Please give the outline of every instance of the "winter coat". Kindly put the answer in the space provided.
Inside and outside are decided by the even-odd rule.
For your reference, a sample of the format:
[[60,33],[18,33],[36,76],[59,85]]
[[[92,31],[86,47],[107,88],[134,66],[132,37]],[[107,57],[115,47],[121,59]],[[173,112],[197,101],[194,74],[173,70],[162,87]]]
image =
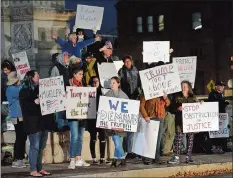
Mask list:
[[46,131],[51,131],[55,130],[56,126],[55,119],[53,118],[53,114],[42,116],[41,113],[40,105],[35,104],[35,99],[37,99],[39,95],[39,86],[36,86],[34,89],[30,88],[22,87],[19,93],[19,100],[22,112],[23,118],[24,129],[25,133],[29,134],[33,134],[38,132],[48,130]]
[[183,127],[182,116],[182,111],[180,111],[179,112],[178,107],[182,106],[182,103],[194,103],[198,102],[198,100],[195,95],[190,96],[186,98],[186,97],[183,96],[182,92],[181,92],[177,94],[173,97],[173,100],[172,100],[170,109],[172,114],[175,114],[175,125],[181,127],[181,128]]
[[11,85],[13,86],[8,86],[7,90],[6,91],[6,96],[9,103],[9,114],[10,118],[17,118],[22,117],[22,113],[21,108],[19,102],[19,94],[20,86],[16,85]]
[[165,107],[168,107],[170,105],[170,101],[167,96],[166,100],[163,99],[163,97],[155,98],[151,99],[146,101],[144,96],[141,96],[140,101],[140,112],[143,117],[144,118],[149,117],[161,119],[164,119],[166,115],[165,111]]
[[[105,95],[105,96],[119,98],[125,99],[129,99],[127,95],[121,90],[120,89],[117,97],[114,92],[112,91],[114,90],[109,90]],[[124,137],[126,134],[126,132],[122,131],[115,130],[111,130],[107,129],[109,130],[106,129],[106,134],[109,136],[118,135]]]
[[88,84],[90,79],[92,76],[96,76],[96,72],[94,68],[95,62],[96,62],[96,58],[92,58],[89,64],[87,64],[87,67],[85,73],[84,72],[86,84]]
[[220,93],[215,90],[213,91],[209,94],[208,101],[213,102],[218,102],[219,104],[219,113],[225,113],[226,111],[225,109],[228,104],[225,100],[225,99],[222,93]]
[[130,99],[137,99],[141,92],[141,84],[140,80],[139,73],[136,67],[132,66],[131,69],[127,69],[124,65],[119,71],[118,74],[121,80],[121,87],[122,89],[127,95]]
[[6,86],[7,80],[7,75],[3,72],[2,71],[1,78],[1,103],[3,101],[7,101],[6,95],[6,91],[7,85]]

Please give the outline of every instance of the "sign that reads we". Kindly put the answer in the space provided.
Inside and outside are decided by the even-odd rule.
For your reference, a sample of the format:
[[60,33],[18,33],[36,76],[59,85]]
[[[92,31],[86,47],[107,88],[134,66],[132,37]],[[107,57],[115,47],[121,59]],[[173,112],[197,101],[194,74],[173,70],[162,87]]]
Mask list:
[[135,100],[122,99],[118,98],[108,97],[104,96],[100,96],[99,106],[98,111],[96,127],[98,128],[102,128],[114,130],[119,130],[131,132],[135,132],[137,131],[137,127],[139,114],[139,108],[140,102]]

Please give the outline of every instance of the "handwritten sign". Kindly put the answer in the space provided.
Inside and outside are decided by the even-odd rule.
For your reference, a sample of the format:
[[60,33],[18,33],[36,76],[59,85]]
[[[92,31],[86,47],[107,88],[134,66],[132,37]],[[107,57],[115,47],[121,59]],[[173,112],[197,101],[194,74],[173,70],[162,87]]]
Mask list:
[[187,81],[191,82],[192,86],[193,89],[194,87],[196,75],[196,71],[197,57],[195,56],[191,56],[189,57],[177,57],[173,58],[173,63],[176,63],[178,68],[179,73],[181,81],[187,80]]
[[140,117],[138,127],[138,129],[136,133],[134,133],[133,141],[133,145],[132,152],[137,153],[135,154],[143,156],[145,157],[154,159],[156,151],[158,134],[159,128],[159,121],[150,121],[150,123],[148,123],[143,119],[145,118]]
[[54,77],[42,79],[39,80],[39,94],[41,113],[43,115],[45,115],[58,112],[63,111],[66,109],[65,96],[64,84],[63,77],[61,76],[56,76],[58,77]]
[[168,41],[144,41],[143,44],[143,62],[145,63],[160,62],[158,61],[168,62],[170,61],[170,57],[169,53],[170,47],[170,42]]
[[218,102],[206,102],[201,104],[199,103],[188,103],[182,104],[183,112],[182,110],[183,124],[183,131],[184,133],[197,132],[214,131],[218,131],[219,129],[219,115]]
[[75,23],[75,27],[80,28],[86,29],[90,29],[91,30],[95,28],[96,30],[100,30],[102,22],[104,9],[103,7],[92,6],[82,5],[77,5],[76,18]]
[[209,137],[212,138],[220,138],[229,137],[229,133],[228,124],[229,124],[228,115],[227,113],[219,113],[219,130],[217,131],[213,131],[209,132]]
[[23,80],[24,77],[27,72],[31,70],[30,67],[27,56],[26,51],[24,51],[22,52],[17,53],[13,54],[12,53],[12,57],[17,71],[18,77],[19,75],[20,80]]
[[232,126],[233,115],[232,112],[233,114],[233,109],[231,104],[230,104],[226,106],[226,112],[228,115],[228,119],[230,127],[229,134],[231,137],[233,135]]
[[181,84],[179,75],[178,70],[176,64],[172,63],[174,64],[169,64],[156,67],[140,71],[139,72],[145,97],[146,100],[159,97],[164,95],[164,93],[171,94],[171,93],[175,93],[181,91]]
[[115,66],[114,63],[100,63],[102,64],[98,64],[98,69],[100,80],[101,86],[107,89],[107,88],[111,88],[110,87],[111,78],[115,76],[118,76],[118,74]]
[[135,100],[122,99],[118,98],[108,97],[104,96],[100,96],[100,97],[97,120],[96,127],[99,128],[110,129],[115,130],[119,130],[131,132],[135,132],[137,131],[137,127],[139,114],[139,108],[140,102]]
[[94,87],[74,87],[68,86],[67,88],[66,86],[67,98],[67,102],[66,107],[67,105],[66,114],[67,119],[92,119],[96,118],[96,88]]
[[114,65],[115,63],[116,70],[118,73],[119,71],[122,67],[124,65],[123,61],[113,61]]

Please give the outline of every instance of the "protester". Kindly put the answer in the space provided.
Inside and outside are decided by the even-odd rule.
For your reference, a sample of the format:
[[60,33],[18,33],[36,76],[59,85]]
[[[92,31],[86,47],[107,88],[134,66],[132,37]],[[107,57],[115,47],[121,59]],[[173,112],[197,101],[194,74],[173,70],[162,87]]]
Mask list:
[[[141,96],[140,103],[140,112],[143,118],[148,122],[150,122],[150,120],[157,121],[160,123],[159,128],[157,142],[156,152],[155,159],[152,161],[158,164],[161,164],[162,162],[160,158],[161,156],[161,148],[160,150],[162,136],[164,131],[163,127],[164,121],[165,115],[166,117],[165,111],[165,107],[166,107],[170,105],[170,101],[168,98],[166,93],[165,92],[163,97],[162,97],[151,99],[146,101],[144,96]],[[144,158],[143,161],[143,163],[147,165],[150,164],[151,164],[151,160],[146,158]]]
[[[198,101],[192,90],[192,86],[190,82],[188,81],[183,81],[181,84],[182,90],[183,91],[175,95],[172,101],[171,106],[171,110],[174,115],[175,113],[175,115],[176,135],[175,140],[174,150],[176,155],[172,156],[172,158],[167,162],[171,164],[176,164],[180,163],[179,157],[181,152],[181,143],[183,135],[183,131],[182,112],[182,103],[193,103],[198,102]],[[187,134],[188,140],[187,146],[186,163],[194,162],[193,161],[191,157],[191,156],[193,145],[194,133],[189,133]]]
[[56,66],[58,63],[57,58],[59,54],[60,53],[54,53],[53,55],[52,53],[52,58],[49,71],[49,77],[51,74],[51,72],[54,66]]
[[13,169],[14,168],[22,168],[26,167],[25,160],[24,162],[25,156],[25,146],[27,138],[27,135],[24,133],[23,120],[21,109],[19,102],[19,89],[20,81],[18,77],[17,78],[17,73],[18,72],[14,71],[8,75],[8,80],[7,84],[8,86],[6,92],[6,96],[9,103],[9,113],[11,120],[14,125],[16,138],[15,140],[14,147],[14,160],[12,164]]
[[86,63],[86,68],[85,75],[84,73],[86,83],[89,83],[90,78],[94,76],[96,76],[96,72],[94,68],[95,62],[96,62],[96,58],[94,58],[92,53],[86,53],[85,57]]
[[[70,129],[71,138],[70,141],[70,163],[68,167],[70,169],[75,169],[75,167],[82,167],[80,166],[86,167],[91,165],[87,163],[82,159],[81,155],[82,151],[83,137],[86,125],[87,120],[82,120],[78,118],[76,119],[69,119],[68,121],[68,125]],[[83,87],[85,87],[86,86],[83,79],[83,69],[81,68],[77,68],[73,70],[73,75],[72,79],[69,80],[70,86]]]
[[[96,128],[96,119],[88,119],[88,130],[90,134],[90,150],[92,158],[92,163],[95,164],[99,164],[110,163],[105,160],[106,136],[106,134],[104,129],[98,128]],[[99,80],[96,76],[92,76],[90,79],[89,84],[91,87],[95,87],[97,88],[96,101],[96,109],[98,110],[99,101],[100,97],[102,94],[101,87],[99,81]],[[96,153],[95,148],[97,136],[97,132],[98,133],[100,152],[100,161],[99,163],[96,159]]]
[[[122,91],[126,93],[130,100],[131,99],[136,100],[138,99],[140,94],[141,94],[141,84],[138,70],[137,69],[133,64],[133,60],[131,56],[128,55],[123,58],[124,65],[123,66],[119,71],[118,74],[121,80],[121,87]],[[132,159],[136,157],[136,154],[132,153],[133,139],[133,132],[127,132],[126,142],[127,148],[127,154],[126,159]]]
[[98,58],[97,59],[98,63],[107,62],[119,61],[119,58],[117,56],[113,56],[113,47],[111,42],[110,41],[106,41],[104,46],[98,50],[103,54]]
[[19,98],[20,104],[22,111],[23,118],[24,132],[28,134],[30,143],[29,157],[30,171],[30,175],[34,177],[41,177],[44,175],[50,175],[50,173],[42,169],[42,161],[43,151],[46,145],[47,140],[48,136],[48,131],[53,131],[56,127],[55,123],[53,119],[52,115],[48,115],[42,116],[41,113],[39,95],[39,75],[36,71],[32,70],[32,71],[27,72],[22,83],[20,87]]
[[[117,165],[117,159],[120,159],[121,161],[119,165],[117,166],[121,167],[126,166],[125,155],[123,148],[123,137],[125,136],[125,132],[124,131],[112,130],[106,130],[108,136],[112,136],[112,137],[114,144],[115,148],[114,153],[114,158],[112,161],[111,167],[116,167]],[[120,79],[117,77],[113,77],[112,76],[110,85],[111,89],[105,94],[105,96],[119,98],[128,99],[128,96],[121,90],[120,83]]]
[[68,66],[69,70],[69,77],[72,78],[73,74],[73,70],[75,70],[75,69],[83,66],[84,67],[81,63],[81,59],[73,55],[73,57],[72,55],[69,59],[69,68]]
[[[224,91],[225,85],[223,82],[216,82],[215,86],[215,90],[214,90],[209,94],[208,101],[211,102],[218,102],[219,109],[219,113],[226,113],[226,107],[229,103],[225,101],[224,95]],[[222,154],[226,152],[224,151],[227,150],[227,139],[223,138],[213,138],[211,139],[212,145],[212,152],[214,153],[218,153]]]
[[[88,39],[86,35],[85,34],[84,30],[79,28],[77,28],[76,31],[77,38],[77,42],[83,42],[83,41]],[[87,52],[87,47],[86,47],[82,49],[81,50],[81,58],[82,60]]]
[[82,56],[81,51],[84,48],[93,43],[97,41],[99,41],[102,39],[98,36],[100,35],[96,35],[96,38],[94,38],[80,42],[77,41],[77,37],[76,33],[70,33],[68,37],[68,41],[63,40],[58,37],[58,35],[54,34],[52,37],[56,42],[57,43],[61,46],[62,50],[62,52],[68,52],[70,56],[74,55],[79,58],[81,59]]

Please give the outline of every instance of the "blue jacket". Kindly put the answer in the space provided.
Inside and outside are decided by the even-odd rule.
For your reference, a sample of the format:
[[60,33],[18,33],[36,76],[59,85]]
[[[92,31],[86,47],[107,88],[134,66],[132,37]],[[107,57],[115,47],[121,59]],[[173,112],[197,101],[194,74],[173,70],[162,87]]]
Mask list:
[[[22,117],[22,113],[21,108],[19,102],[19,94],[20,86],[8,86],[7,90],[6,91],[6,96],[9,103],[9,112],[10,118],[13,118]],[[30,107],[29,105],[28,107]]]
[[84,48],[90,45],[95,42],[95,39],[94,38],[86,40],[81,42],[77,42],[75,48],[73,45],[71,41],[69,40],[66,41],[62,39],[58,38],[58,39],[54,41],[61,46],[62,52],[67,52],[71,55],[75,55],[77,57],[81,59],[82,56],[81,51]]

